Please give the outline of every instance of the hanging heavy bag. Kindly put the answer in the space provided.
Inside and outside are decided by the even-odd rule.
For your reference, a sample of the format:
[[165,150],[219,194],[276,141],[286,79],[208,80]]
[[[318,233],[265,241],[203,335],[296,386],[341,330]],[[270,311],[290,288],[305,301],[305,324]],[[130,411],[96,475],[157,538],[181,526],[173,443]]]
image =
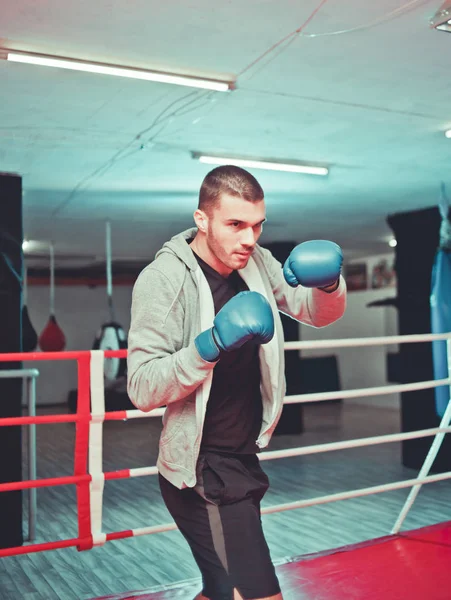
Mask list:
[[26,266],[23,269],[23,295],[22,318],[22,352],[32,352],[36,350],[38,342],[38,336],[31,322],[27,306],[28,292],[28,279]]
[[[121,325],[116,321],[113,304],[112,287],[112,263],[111,240],[111,226],[109,220],[106,223],[106,267],[107,289],[107,299],[110,316],[110,320],[102,325],[98,331],[93,345],[93,349],[108,350],[119,350],[127,348],[127,337]],[[106,387],[112,387],[118,379],[120,379],[126,375],[127,363],[126,358],[104,358],[104,378]]]
[[[93,345],[93,349],[108,350],[121,350],[127,348],[127,338],[125,333],[121,326],[116,322],[111,321],[102,325],[97,334]],[[105,358],[104,363],[104,375],[106,383],[111,383],[126,374],[127,362],[125,358]]]
[[[431,333],[438,334],[451,332],[451,224],[449,220],[450,210],[450,204],[445,194],[445,187],[442,183],[439,207],[442,219],[440,231],[440,241],[434,262],[431,279],[430,312],[431,310]],[[448,378],[448,368],[447,345],[446,340],[433,340],[432,345],[434,380],[444,379]],[[437,415],[442,419],[450,398],[450,386],[440,386],[435,388],[435,403]]]
[[22,308],[22,352],[32,352],[36,350],[38,343],[38,336],[31,322],[26,304]]

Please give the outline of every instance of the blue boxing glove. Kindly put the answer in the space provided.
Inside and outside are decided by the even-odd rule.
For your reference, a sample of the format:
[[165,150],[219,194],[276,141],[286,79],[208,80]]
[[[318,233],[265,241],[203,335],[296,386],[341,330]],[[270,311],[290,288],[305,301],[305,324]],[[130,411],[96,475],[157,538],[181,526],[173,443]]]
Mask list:
[[326,288],[331,286],[339,280],[343,259],[342,251],[340,247],[333,242],[325,240],[314,240],[302,243],[296,246],[291,252],[283,267],[283,271],[285,279],[292,287],[297,287],[299,284],[305,287],[312,288]]
[[218,359],[220,351],[230,351],[238,349],[251,339],[263,344],[268,343],[274,336],[274,315],[268,302],[264,296],[257,292],[251,291],[245,291],[238,294],[229,300],[216,315],[213,323],[213,327],[199,334],[195,340],[195,344],[200,355],[204,360],[212,362]]

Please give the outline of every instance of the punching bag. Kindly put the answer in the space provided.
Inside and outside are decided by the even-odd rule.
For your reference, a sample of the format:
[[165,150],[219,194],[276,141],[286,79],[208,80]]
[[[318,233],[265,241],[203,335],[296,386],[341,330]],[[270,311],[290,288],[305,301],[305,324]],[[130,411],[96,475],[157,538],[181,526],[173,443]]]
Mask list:
[[50,315],[46,326],[39,337],[39,346],[43,352],[58,352],[64,350],[66,343],[66,339],[64,334],[56,320],[55,313],[54,298],[55,294],[54,275],[54,249],[53,244],[50,244]]
[[23,294],[22,317],[22,348],[23,352],[32,352],[36,350],[38,342],[38,336],[31,322],[29,315],[27,306],[28,286],[27,270],[25,266],[23,269]]
[[[112,282],[112,262],[111,239],[111,226],[109,221],[106,222],[106,268],[107,290],[107,299],[110,316],[110,320],[102,325],[97,333],[92,349],[111,350],[127,349],[127,337],[121,325],[116,321],[113,303]],[[117,380],[121,379],[126,375],[127,363],[126,358],[104,358],[104,383],[107,388],[113,387]]]
[[[432,329],[430,300],[432,285],[432,273],[434,261],[440,242],[441,215],[437,205],[428,208],[389,215],[387,221],[392,230],[397,241],[395,252],[396,261],[398,321],[399,335],[430,334]],[[401,391],[401,432],[410,432],[418,430],[439,427],[440,419],[436,412],[434,388]],[[398,361],[399,368],[397,380],[404,384],[434,380],[433,358],[431,342],[399,344]],[[402,464],[411,469],[420,470],[431,447],[431,437],[402,440]],[[451,470],[451,437],[446,436],[430,472],[439,472]]]
[[39,337],[39,346],[42,351],[47,352],[58,352],[64,350],[66,342],[65,336],[57,322],[54,314],[50,314],[48,322]]
[[[108,350],[119,350],[127,348],[127,338],[123,329],[117,322],[112,321],[102,325],[97,334],[93,345],[93,349]],[[126,374],[126,370],[127,364],[126,359],[112,358],[105,358],[104,363],[104,373],[105,383],[108,385]]]
[[[432,272],[430,301],[431,319],[431,332],[437,334],[451,332],[451,224],[449,220],[450,212],[450,203],[446,196],[444,183],[442,184],[439,208],[441,217],[440,238],[439,246],[435,257]],[[432,346],[434,379],[444,379],[448,377],[447,349],[446,340],[434,340]],[[437,415],[442,419],[450,398],[450,386],[435,387],[435,404]]]
[[36,332],[31,322],[28,311],[27,306],[23,304],[22,311],[22,342],[23,352],[32,352],[36,350],[38,343],[38,337]]

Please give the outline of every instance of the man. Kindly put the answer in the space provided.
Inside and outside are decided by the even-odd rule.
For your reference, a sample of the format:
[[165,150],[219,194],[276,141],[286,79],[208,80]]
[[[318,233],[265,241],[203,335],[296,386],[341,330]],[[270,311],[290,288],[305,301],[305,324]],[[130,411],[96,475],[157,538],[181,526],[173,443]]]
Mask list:
[[257,453],[268,445],[281,413],[285,391],[283,332],[279,311],[309,325],[320,327],[334,322],[344,314],[347,288],[341,275],[342,253],[336,244],[322,240],[306,242],[293,249],[283,268],[270,252],[257,244],[265,219],[264,191],[249,172],[234,166],[223,166],[210,171],[203,181],[194,218],[197,227],[175,236],[158,252],[154,261],[141,272],[134,286],[128,348],[128,393],[135,406],[145,412],[166,405],[157,463],[161,492],[168,509],[188,543],[202,574],[203,588],[196,600],[283,599],[261,526],[260,502],[268,487],[268,479],[261,468]]

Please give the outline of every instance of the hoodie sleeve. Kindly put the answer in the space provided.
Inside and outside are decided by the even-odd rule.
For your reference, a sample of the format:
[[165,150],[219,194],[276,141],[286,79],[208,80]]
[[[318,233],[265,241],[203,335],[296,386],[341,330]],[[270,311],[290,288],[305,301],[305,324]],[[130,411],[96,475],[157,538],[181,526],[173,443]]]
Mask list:
[[216,363],[204,361],[200,356],[193,341],[183,348],[184,309],[176,291],[169,278],[155,267],[150,266],[142,271],[135,283],[132,296],[131,321],[128,339],[128,355],[127,364],[128,372],[127,390],[132,403],[139,409],[145,412],[181,400],[193,392],[208,376]]
[[281,263],[273,256],[269,250],[260,247],[264,264],[274,295],[279,310],[304,324],[319,328],[329,325],[342,317],[345,311],[347,291],[344,279],[341,275],[338,288],[331,293],[315,288],[306,288],[300,285],[295,288],[291,287],[285,280]]

